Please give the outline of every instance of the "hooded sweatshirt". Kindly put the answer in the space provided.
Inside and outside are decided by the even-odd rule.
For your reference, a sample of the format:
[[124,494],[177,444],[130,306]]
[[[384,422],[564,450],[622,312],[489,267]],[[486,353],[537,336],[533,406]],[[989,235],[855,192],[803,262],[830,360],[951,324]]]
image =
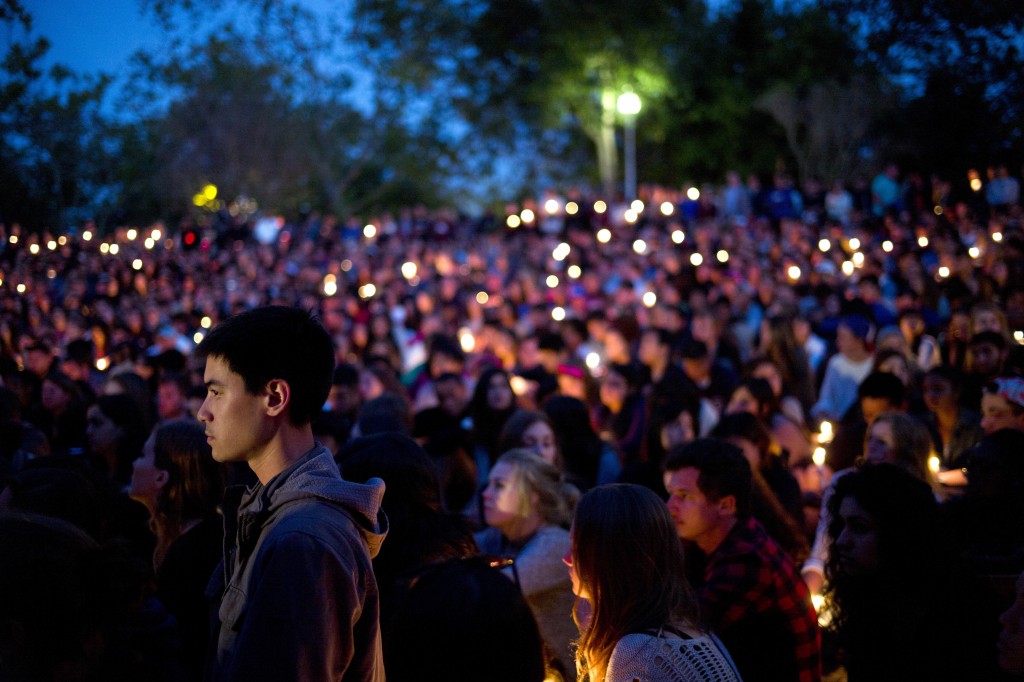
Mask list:
[[221,602],[214,624],[216,646],[211,648],[208,680],[383,680],[377,588],[371,564],[387,533],[387,520],[380,506],[385,486],[379,478],[360,484],[344,481],[329,451],[319,444],[266,484],[249,489],[229,488],[224,504],[225,534],[224,559],[212,579],[206,595]]

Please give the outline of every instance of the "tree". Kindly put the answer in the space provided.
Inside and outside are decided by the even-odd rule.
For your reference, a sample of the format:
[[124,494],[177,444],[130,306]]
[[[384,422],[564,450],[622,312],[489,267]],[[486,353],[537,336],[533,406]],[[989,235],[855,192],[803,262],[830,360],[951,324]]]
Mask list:
[[44,72],[39,64],[51,46],[44,38],[31,39],[31,17],[18,0],[4,0],[0,7],[0,22],[9,38],[0,72],[0,165],[3,181],[0,185],[0,219],[21,223],[35,231],[44,227],[61,228],[90,216],[92,205],[103,203],[109,196],[108,162],[112,151],[106,140],[106,125],[100,110],[111,79],[107,75],[82,76],[59,64]]

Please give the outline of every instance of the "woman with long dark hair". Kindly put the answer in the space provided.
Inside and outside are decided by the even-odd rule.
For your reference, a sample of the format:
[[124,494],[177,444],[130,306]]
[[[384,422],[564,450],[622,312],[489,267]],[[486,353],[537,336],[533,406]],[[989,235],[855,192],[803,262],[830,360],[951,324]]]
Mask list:
[[180,420],[168,422],[158,427],[145,443],[141,455],[134,463],[129,495],[146,506],[150,514],[150,526],[157,539],[153,560],[157,583],[157,596],[179,624],[186,667],[192,677],[198,679],[201,675],[208,636],[208,608],[204,594],[212,572],[221,558],[223,523],[217,509],[223,495],[225,477],[221,465],[213,460],[202,425],[197,422]]
[[685,578],[683,554],[673,519],[663,501],[646,487],[630,484],[614,484],[591,489],[578,503],[572,527],[571,548],[565,559],[575,593],[581,600],[574,611],[581,631],[577,653],[577,680],[595,682],[624,682],[638,680],[644,682],[739,681],[739,675],[719,639],[700,628],[696,598]]

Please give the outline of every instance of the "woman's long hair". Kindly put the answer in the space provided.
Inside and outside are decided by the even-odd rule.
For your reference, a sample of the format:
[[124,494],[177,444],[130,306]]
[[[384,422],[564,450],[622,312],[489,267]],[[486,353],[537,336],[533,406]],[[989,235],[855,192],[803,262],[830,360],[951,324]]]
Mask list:
[[577,651],[579,679],[603,679],[614,647],[621,638],[629,634],[658,629],[670,623],[693,624],[697,622],[697,605],[691,588],[685,579],[683,553],[674,523],[663,501],[647,488],[632,484],[614,484],[596,487],[584,495],[577,506],[572,533],[572,561],[581,586],[590,597],[592,611],[590,625],[582,631]]
[[154,554],[154,565],[160,567],[171,544],[183,533],[188,522],[200,520],[214,514],[222,498],[225,484],[223,467],[212,458],[210,447],[206,440],[203,426],[198,422],[182,420],[169,422],[157,428],[154,434],[154,466],[167,472],[168,480],[158,494],[151,524],[157,537],[157,544]]
[[479,377],[469,404],[469,411],[472,421],[472,430],[471,434],[474,444],[485,449],[492,463],[500,453],[497,447],[498,438],[506,422],[517,409],[515,397],[509,407],[503,410],[497,411],[489,406],[487,398],[488,389],[492,378],[497,375],[502,376],[506,382],[510,382],[510,374],[503,369],[495,368],[487,368]]

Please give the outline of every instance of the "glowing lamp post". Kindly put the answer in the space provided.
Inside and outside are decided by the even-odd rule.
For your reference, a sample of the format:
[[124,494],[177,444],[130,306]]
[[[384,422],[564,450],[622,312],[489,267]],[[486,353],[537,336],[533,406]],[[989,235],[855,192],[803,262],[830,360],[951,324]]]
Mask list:
[[632,92],[625,92],[617,97],[617,110],[624,118],[625,194],[627,200],[635,199],[637,195],[636,160],[636,118],[641,110],[641,101],[638,95]]

